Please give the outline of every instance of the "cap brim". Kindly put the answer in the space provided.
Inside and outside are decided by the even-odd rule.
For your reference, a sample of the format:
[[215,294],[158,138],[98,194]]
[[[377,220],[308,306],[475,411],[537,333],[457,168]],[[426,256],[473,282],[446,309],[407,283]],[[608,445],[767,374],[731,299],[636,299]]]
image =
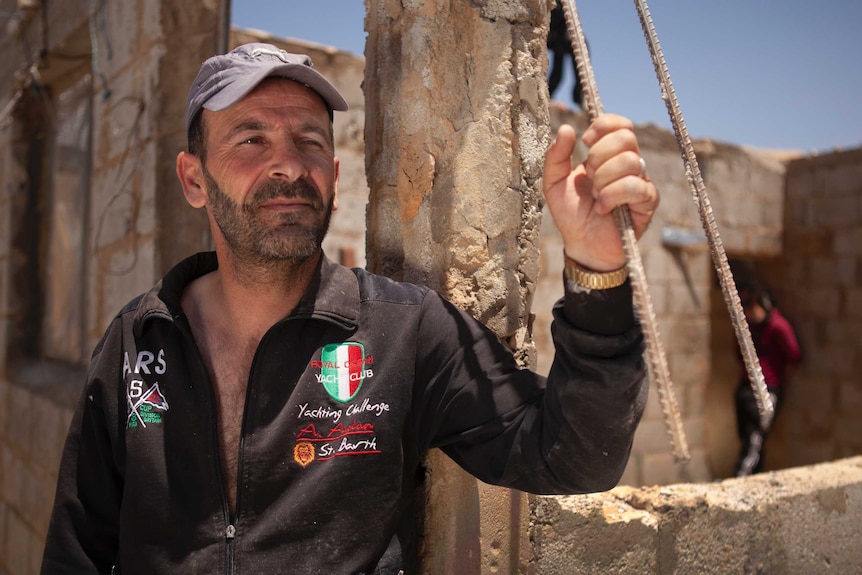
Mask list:
[[269,68],[265,68],[252,74],[246,73],[228,82],[215,94],[205,102],[202,107],[212,111],[221,111],[231,106],[243,98],[265,79],[271,77],[282,77],[293,80],[305,85],[319,94],[329,108],[338,111],[344,111],[348,110],[348,104],[334,86],[320,74],[307,66],[299,64],[285,64]]

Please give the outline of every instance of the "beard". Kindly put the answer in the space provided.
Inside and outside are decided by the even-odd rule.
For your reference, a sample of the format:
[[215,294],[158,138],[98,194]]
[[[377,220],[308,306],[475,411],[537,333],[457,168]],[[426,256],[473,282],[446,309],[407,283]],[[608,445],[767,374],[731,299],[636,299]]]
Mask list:
[[[281,180],[270,180],[251,191],[250,198],[246,203],[238,204],[224,192],[205,167],[203,171],[206,182],[208,207],[228,247],[238,260],[250,265],[269,267],[284,263],[299,265],[319,252],[324,238],[328,230],[334,203],[334,186],[328,190],[329,201],[325,205],[321,195],[311,182],[305,179],[289,182]],[[308,202],[310,208],[296,212],[267,214],[260,207],[264,202],[278,198],[297,198]]]

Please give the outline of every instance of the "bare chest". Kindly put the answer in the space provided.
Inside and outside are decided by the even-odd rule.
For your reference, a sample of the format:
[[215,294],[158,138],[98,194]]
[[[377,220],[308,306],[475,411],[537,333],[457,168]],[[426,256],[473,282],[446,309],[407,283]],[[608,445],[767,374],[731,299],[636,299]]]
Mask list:
[[226,484],[226,490],[232,510],[235,506],[239,449],[248,380],[257,343],[222,342],[209,340],[202,347],[205,363],[208,369],[213,387],[218,427],[220,453]]
[[241,424],[249,375],[254,353],[254,348],[248,349],[223,350],[219,353],[211,355],[206,362],[210,374],[215,395],[220,427],[228,429],[238,441],[239,430]]

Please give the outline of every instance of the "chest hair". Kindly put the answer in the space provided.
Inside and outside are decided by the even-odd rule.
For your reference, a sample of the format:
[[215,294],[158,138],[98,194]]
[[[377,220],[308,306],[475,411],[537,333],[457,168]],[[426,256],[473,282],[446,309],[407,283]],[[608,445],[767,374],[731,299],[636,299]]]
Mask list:
[[198,341],[212,382],[215,393],[219,435],[219,446],[226,491],[232,514],[236,509],[239,445],[248,381],[251,367],[258,343],[257,339],[246,341],[238,341],[234,338],[220,338],[208,330]]

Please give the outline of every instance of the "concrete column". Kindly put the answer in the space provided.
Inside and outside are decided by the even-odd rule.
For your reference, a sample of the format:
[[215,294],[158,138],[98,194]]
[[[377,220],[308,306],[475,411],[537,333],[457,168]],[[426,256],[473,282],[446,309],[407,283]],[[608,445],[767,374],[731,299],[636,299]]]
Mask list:
[[[549,6],[546,0],[450,2],[446,0],[366,0],[366,166],[370,191],[367,219],[367,262],[370,270],[399,279],[429,285],[483,322],[507,342],[524,365],[535,365],[530,308],[538,273],[538,238],[541,215],[541,179],[544,151],[550,141],[545,42]],[[427,572],[514,573],[526,558],[518,554],[522,539],[518,525],[527,514],[522,494],[480,485],[439,453],[429,457],[430,473],[423,558]]]

